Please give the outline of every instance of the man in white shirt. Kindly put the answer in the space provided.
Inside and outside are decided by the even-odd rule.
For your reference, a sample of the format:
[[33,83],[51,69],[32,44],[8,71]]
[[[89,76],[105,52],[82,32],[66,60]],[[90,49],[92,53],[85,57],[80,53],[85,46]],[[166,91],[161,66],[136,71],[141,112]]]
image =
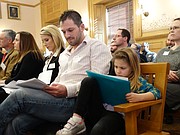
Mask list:
[[85,70],[89,70],[105,74],[107,74],[109,70],[111,58],[111,54],[105,44],[97,40],[84,35],[84,31],[85,27],[81,20],[81,17],[79,13],[73,10],[68,10],[63,13],[60,18],[60,23],[61,29],[69,45],[61,55],[60,54],[59,61],[60,65],[59,69],[59,73],[57,77],[54,82],[43,90],[38,90],[27,88],[22,88],[15,92],[10,95],[0,106],[0,134],[24,134],[28,131],[40,124],[40,119],[49,121],[54,122],[65,122],[69,119],[72,114],[75,102],[80,86],[81,82],[87,75]]

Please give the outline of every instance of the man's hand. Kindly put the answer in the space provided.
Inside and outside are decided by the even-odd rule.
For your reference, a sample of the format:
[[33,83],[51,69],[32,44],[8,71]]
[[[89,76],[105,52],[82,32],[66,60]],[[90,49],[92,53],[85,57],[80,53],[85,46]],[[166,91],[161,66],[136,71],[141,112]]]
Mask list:
[[179,77],[176,75],[176,71],[174,71],[170,70],[168,77],[168,81],[173,82],[178,82],[179,81]]
[[67,95],[67,90],[65,86],[60,84],[52,84],[52,85],[45,87],[44,90],[46,92],[53,96],[58,97],[66,97]]

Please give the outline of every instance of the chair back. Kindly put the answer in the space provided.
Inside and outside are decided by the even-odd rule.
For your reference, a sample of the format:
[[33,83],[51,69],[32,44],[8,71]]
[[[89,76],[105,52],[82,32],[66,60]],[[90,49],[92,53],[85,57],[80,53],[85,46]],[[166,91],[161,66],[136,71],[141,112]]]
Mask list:
[[167,76],[169,72],[169,64],[167,63],[142,63],[141,66],[141,73],[144,78],[147,79],[148,82],[152,84],[161,91],[161,103],[148,107],[143,111],[142,110],[142,114],[140,114],[138,121],[138,128],[142,128],[143,127],[150,130],[159,132],[162,131],[162,127],[164,114],[164,110],[166,95],[167,80]]

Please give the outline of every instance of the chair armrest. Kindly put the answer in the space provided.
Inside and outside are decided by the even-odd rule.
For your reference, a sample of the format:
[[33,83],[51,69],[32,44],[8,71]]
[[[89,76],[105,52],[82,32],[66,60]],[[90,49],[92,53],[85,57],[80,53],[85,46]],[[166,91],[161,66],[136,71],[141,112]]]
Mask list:
[[151,106],[158,104],[160,104],[162,101],[162,99],[157,99],[159,100],[146,101],[134,103],[127,103],[114,106],[114,110],[117,112],[121,112],[125,113],[141,109]]

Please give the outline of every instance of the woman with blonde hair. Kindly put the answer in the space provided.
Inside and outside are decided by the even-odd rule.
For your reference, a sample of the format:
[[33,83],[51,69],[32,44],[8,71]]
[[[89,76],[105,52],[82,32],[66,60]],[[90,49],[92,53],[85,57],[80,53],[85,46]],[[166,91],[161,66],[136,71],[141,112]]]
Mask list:
[[[54,80],[58,74],[59,68],[59,61],[58,63],[59,56],[62,51],[64,51],[64,43],[59,30],[56,26],[52,25],[48,25],[48,26],[43,27],[40,32],[41,39],[43,44],[51,53],[50,55],[45,58],[45,64],[43,68],[43,72],[40,73],[38,78],[44,79],[50,81],[50,83],[54,81]],[[12,123],[14,124],[8,124],[8,125],[6,129],[5,134],[13,134],[17,133],[18,134],[22,134],[21,130],[22,128],[25,133],[24,134],[27,132],[26,129],[29,129],[29,124],[32,128],[32,122],[34,127],[35,127],[41,123],[46,123],[47,121],[42,120],[38,118],[29,115],[23,114],[22,115],[18,115],[17,119],[14,119]],[[14,127],[18,127],[19,130],[14,131]],[[25,121],[26,124],[21,124],[22,121]]]
[[58,63],[60,53],[64,51],[65,47],[61,34],[58,28],[54,25],[48,25],[44,27],[43,27],[40,32],[42,42],[48,50],[49,52],[50,50],[51,54],[45,58],[45,65],[43,69],[43,72],[39,75],[43,77],[45,74],[46,78],[47,80],[47,77],[49,81],[47,83],[49,84],[54,81],[54,80],[58,74],[59,70],[59,61]]

